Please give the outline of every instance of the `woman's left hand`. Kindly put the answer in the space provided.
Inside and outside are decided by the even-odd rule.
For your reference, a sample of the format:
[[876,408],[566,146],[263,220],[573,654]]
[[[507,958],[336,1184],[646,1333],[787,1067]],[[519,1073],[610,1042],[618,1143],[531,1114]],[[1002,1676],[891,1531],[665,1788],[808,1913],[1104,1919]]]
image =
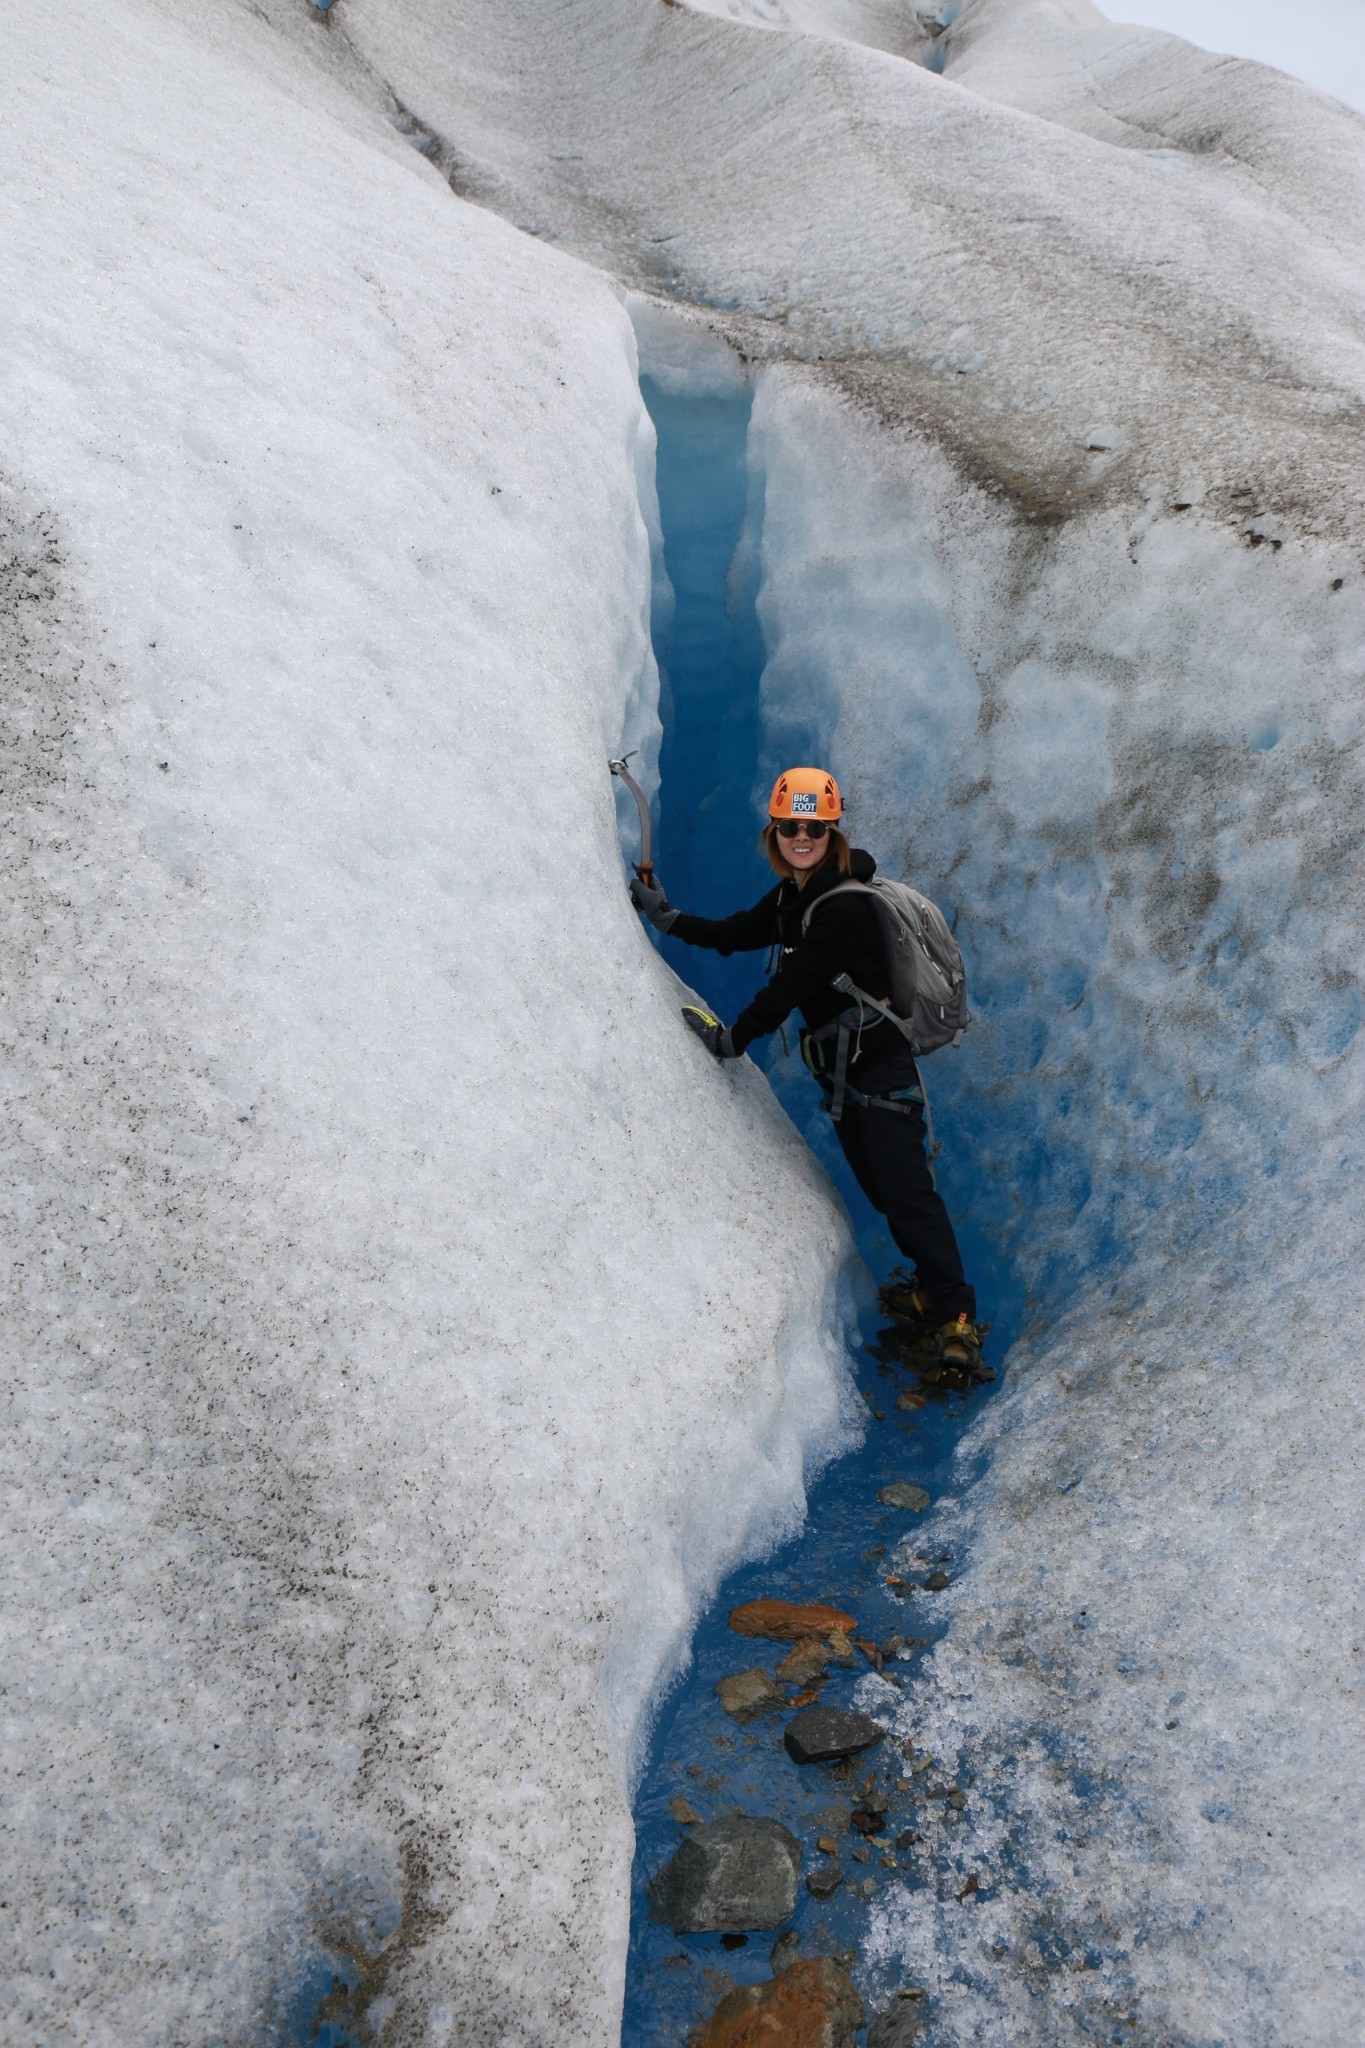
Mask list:
[[677,920],[681,912],[669,904],[663,885],[654,875],[648,883],[637,873],[629,882],[629,893],[635,908],[657,929],[666,933]]
[[710,1013],[696,1006],[684,1005],[681,1011],[690,1028],[699,1036],[709,1052],[717,1059],[724,1060],[738,1057],[732,1042],[730,1029],[724,1025]]

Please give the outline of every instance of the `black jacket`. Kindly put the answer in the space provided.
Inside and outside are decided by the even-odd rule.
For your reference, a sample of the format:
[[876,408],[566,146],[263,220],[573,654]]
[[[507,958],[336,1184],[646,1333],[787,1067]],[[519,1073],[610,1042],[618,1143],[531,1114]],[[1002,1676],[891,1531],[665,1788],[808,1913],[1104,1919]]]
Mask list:
[[[866,881],[876,872],[874,860],[864,850],[852,849],[849,877],[841,876],[833,860],[816,870],[803,890],[785,878],[753,907],[718,921],[682,913],[671,927],[670,936],[726,954],[780,947],[776,971],[730,1027],[736,1053],[782,1024],[794,1009],[799,1009],[807,1031],[817,1028],[850,1008],[850,997],[831,986],[835,977],[844,973],[861,989],[886,1001],[891,986],[877,913],[870,898],[850,893],[816,912],[803,932],[803,916],[820,897],[846,879]],[[903,1037],[883,1019],[863,1030],[862,1048],[850,1071],[864,1071],[906,1048]]]

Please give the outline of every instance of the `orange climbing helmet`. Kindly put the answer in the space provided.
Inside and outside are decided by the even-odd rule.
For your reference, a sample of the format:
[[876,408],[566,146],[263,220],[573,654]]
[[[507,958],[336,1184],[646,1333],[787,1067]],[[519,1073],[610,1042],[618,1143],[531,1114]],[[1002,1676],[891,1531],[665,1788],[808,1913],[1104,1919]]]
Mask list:
[[832,824],[840,819],[843,807],[838,785],[827,770],[811,767],[795,767],[783,772],[774,784],[769,805],[769,818],[774,819],[813,818]]

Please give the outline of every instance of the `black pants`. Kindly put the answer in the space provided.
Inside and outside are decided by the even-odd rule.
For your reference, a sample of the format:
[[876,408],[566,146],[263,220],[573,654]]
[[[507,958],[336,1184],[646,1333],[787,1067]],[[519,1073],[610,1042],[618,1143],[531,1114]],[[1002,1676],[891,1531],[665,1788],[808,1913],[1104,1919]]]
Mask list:
[[[875,1209],[885,1216],[894,1243],[912,1263],[944,1322],[965,1312],[974,1322],[976,1315],[975,1293],[965,1280],[960,1252],[946,1207],[934,1187],[925,1152],[925,1121],[917,1104],[904,1105],[912,1113],[846,1103],[835,1129],[855,1178]],[[913,1068],[902,1074],[900,1061],[894,1068],[879,1069],[856,1083],[862,1092],[905,1085],[915,1077]]]

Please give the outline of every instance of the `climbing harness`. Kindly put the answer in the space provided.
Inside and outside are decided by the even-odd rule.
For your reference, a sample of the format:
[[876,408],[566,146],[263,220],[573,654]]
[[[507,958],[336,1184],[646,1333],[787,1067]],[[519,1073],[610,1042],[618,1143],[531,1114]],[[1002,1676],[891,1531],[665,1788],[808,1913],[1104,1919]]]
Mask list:
[[[902,1021],[875,999],[855,990],[847,977],[840,976],[833,985],[860,998],[828,1023],[802,1034],[801,1046],[803,1062],[822,1087],[822,1106],[836,1124],[840,1122],[846,1105],[910,1115],[922,1113],[926,1132],[926,1152],[930,1175],[936,1188],[934,1162],[942,1150],[936,1140],[929,1092],[918,1066],[916,1083],[870,1095],[848,1082],[848,1068],[860,1053],[863,1031],[869,1022],[868,1008],[875,1012],[872,1024],[886,1019],[904,1031]],[[835,1049],[832,1072],[821,1055],[823,1049],[833,1040]]]
[[609,773],[624,783],[634,797],[639,814],[640,826],[641,857],[639,863],[634,864],[634,872],[647,887],[653,884],[652,849],[652,823],[648,799],[643,789],[628,767],[628,762],[635,757],[638,749],[622,757],[608,759]]

